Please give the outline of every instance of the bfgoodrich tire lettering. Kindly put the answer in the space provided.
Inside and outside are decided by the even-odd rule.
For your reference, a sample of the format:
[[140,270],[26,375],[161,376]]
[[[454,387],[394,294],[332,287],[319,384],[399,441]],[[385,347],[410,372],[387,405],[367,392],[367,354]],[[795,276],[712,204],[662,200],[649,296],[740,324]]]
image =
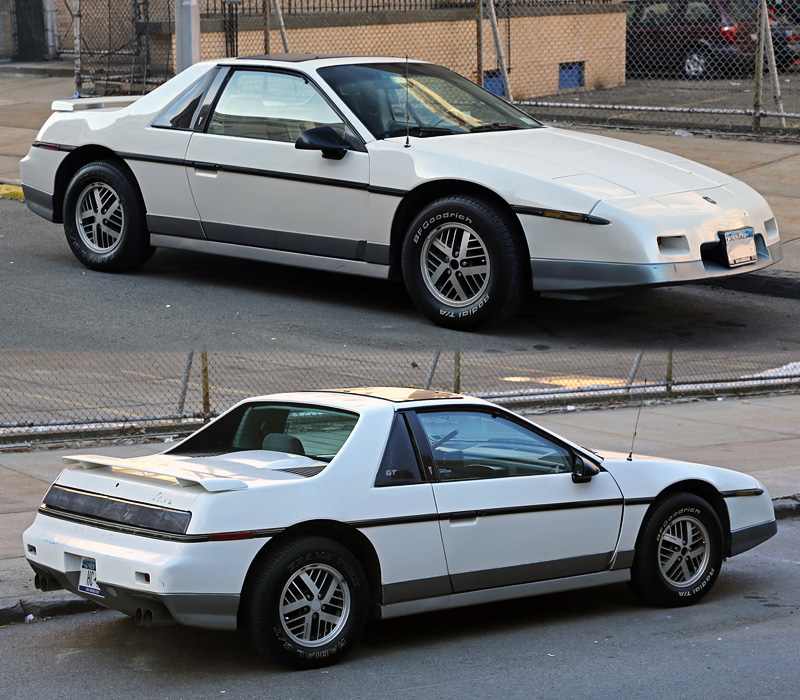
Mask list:
[[152,255],[154,249],[149,244],[149,237],[146,226],[144,207],[139,193],[129,174],[125,172],[119,164],[111,161],[97,161],[85,165],[73,176],[66,191],[63,208],[63,218],[66,237],[71,249],[80,262],[90,269],[105,271],[124,271],[140,266]]
[[334,664],[343,658],[356,643],[366,623],[369,597],[367,580],[360,563],[351,552],[335,541],[317,537],[306,537],[287,542],[269,554],[254,573],[243,593],[242,625],[254,648],[285,667],[297,669],[315,668]]
[[522,299],[529,261],[524,241],[508,214],[499,211],[481,200],[462,196],[447,196],[439,199],[424,207],[410,225],[402,248],[402,273],[407,290],[417,307],[434,322],[445,327],[466,330],[509,318],[517,310]]
[[692,494],[674,494],[658,502],[646,518],[639,535],[632,571],[631,585],[637,594],[649,603],[664,607],[674,607],[694,604],[709,592],[721,570],[723,542],[721,525],[715,511],[704,499]]

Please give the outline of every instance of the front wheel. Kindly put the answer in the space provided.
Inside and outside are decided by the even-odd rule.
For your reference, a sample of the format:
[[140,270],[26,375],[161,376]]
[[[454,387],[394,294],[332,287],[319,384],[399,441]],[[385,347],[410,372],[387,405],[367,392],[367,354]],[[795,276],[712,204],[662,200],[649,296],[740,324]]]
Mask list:
[[683,73],[685,78],[692,80],[708,79],[710,72],[711,64],[709,56],[707,52],[701,49],[696,49],[692,48],[685,54],[683,62]]
[[646,601],[662,607],[674,607],[690,605],[698,601],[710,591],[719,574],[723,557],[722,529],[717,514],[707,501],[693,494],[674,494],[659,502],[645,519],[637,542],[634,561],[631,572],[631,584],[635,592]]
[[509,214],[498,210],[481,200],[460,196],[449,196],[438,199],[424,207],[411,224],[402,247],[402,274],[408,292],[417,307],[438,325],[460,330],[468,330],[507,319],[515,313],[522,300],[529,259],[524,242]]
[[131,178],[117,163],[110,161],[96,161],[83,166],[73,177],[66,190],[63,208],[63,219],[66,238],[76,258],[89,269],[104,271],[124,271],[140,266],[151,256],[154,250],[150,245],[145,218],[144,207],[137,189]]
[[362,566],[351,552],[335,541],[317,537],[307,537],[288,542],[269,554],[255,572],[243,597],[242,624],[254,648],[285,667],[296,669],[316,668],[333,664],[341,660],[356,643],[366,623],[369,602],[368,585]]

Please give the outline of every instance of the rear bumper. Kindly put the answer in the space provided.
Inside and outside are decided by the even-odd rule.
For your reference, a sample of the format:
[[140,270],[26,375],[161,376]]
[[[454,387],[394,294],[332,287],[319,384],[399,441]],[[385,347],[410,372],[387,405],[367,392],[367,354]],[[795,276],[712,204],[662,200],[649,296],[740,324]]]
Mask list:
[[672,263],[649,263],[645,264],[543,259],[530,259],[534,291],[578,291],[607,290],[668,285],[703,281],[756,271],[768,267],[782,258],[781,243],[777,242],[771,246],[760,247],[758,262],[733,269],[716,263],[702,260]]
[[[184,625],[215,629],[232,630],[236,629],[240,596],[233,594],[156,594],[98,582],[98,586],[103,595],[97,596],[83,592],[78,589],[79,572],[75,571],[63,572],[28,560],[34,572],[40,579],[45,578],[50,582],[56,581],[60,587],[73,593],[107,608],[135,617],[138,621],[147,618],[143,611],[149,611],[152,624],[157,625],[173,621]],[[50,583],[49,588],[57,588]]]

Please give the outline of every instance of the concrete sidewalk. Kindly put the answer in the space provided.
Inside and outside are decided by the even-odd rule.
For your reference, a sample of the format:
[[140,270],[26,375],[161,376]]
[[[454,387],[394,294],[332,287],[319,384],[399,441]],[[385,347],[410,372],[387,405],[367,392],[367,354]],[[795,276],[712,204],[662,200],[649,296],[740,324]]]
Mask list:
[[[782,517],[794,516],[800,507],[800,395],[778,395],[768,397],[647,405],[641,411],[634,453],[707,463],[749,473],[763,482],[771,494]],[[94,609],[94,604],[62,591],[42,593],[34,589],[32,573],[24,557],[21,539],[23,531],[31,522],[45,492],[62,468],[61,456],[91,453],[127,457],[151,454],[164,449],[164,443],[150,443],[21,452],[0,452],[0,625],[22,620],[28,614],[39,617]],[[576,442],[598,450],[629,452],[638,408],[610,408],[531,415],[534,421]]]

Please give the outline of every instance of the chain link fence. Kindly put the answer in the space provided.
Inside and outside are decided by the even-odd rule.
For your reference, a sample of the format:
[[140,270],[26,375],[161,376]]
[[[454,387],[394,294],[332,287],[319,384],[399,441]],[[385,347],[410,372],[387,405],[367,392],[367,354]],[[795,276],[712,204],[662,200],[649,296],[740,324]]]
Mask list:
[[[511,99],[537,117],[548,121],[750,132],[779,132],[796,135],[800,120],[800,30],[800,0],[784,0],[774,9],[761,0],[433,0],[200,0],[201,59],[289,52],[408,56],[442,64]],[[65,0],[53,6],[59,53],[75,55],[76,87],[80,95],[146,92],[175,74],[175,0]]]
[[125,435],[161,431],[188,432],[245,397],[277,392],[367,386],[397,386],[440,389],[480,396],[508,405],[540,408],[557,407],[583,402],[614,403],[629,400],[717,395],[800,389],[800,357],[797,353],[749,354],[689,351],[529,353],[352,351],[333,354],[264,352],[232,353],[193,351],[185,353],[5,352],[0,355],[0,446],[14,446],[30,441],[98,434]]

